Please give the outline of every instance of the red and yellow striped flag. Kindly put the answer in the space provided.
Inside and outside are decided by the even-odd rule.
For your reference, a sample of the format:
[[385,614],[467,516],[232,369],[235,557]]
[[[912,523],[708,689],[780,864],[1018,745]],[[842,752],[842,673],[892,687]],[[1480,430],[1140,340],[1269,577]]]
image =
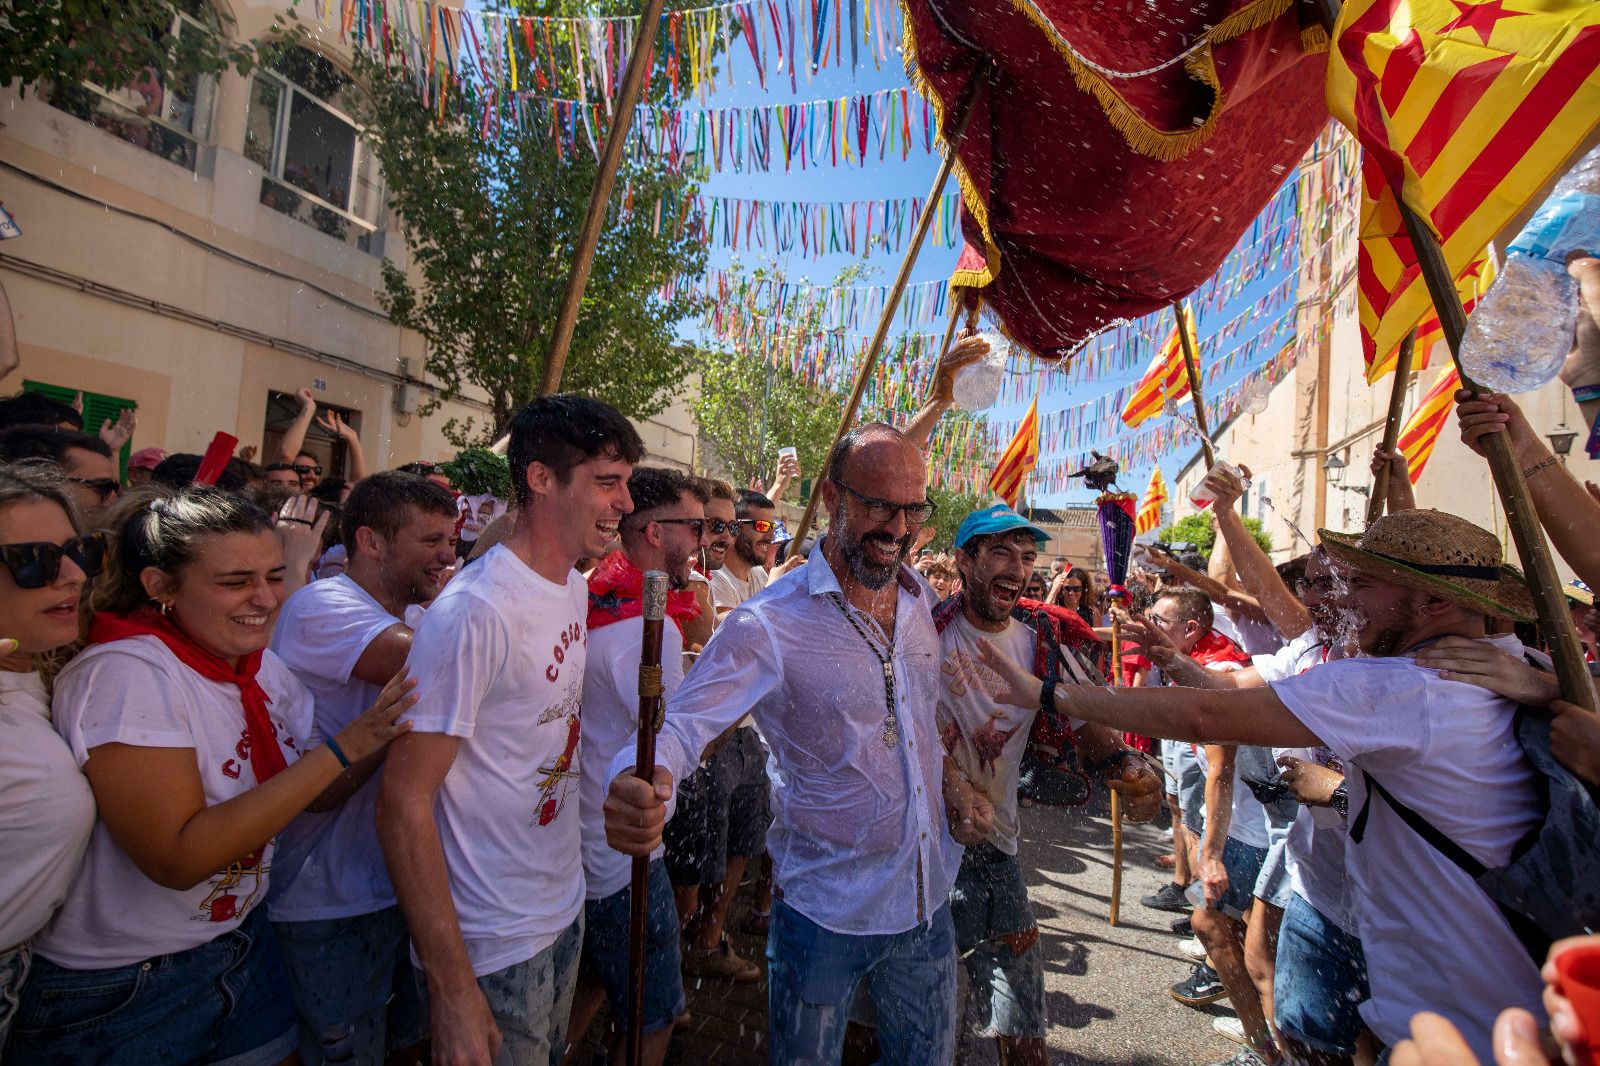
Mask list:
[[1160,527],[1162,508],[1168,500],[1168,495],[1160,467],[1156,466],[1153,470],[1149,484],[1136,514],[1136,534],[1141,535]]
[[1452,276],[1460,277],[1468,265],[1565,164],[1600,120],[1600,4],[1578,0],[1348,0],[1341,12],[1329,61],[1327,97],[1331,111],[1363,144],[1363,195],[1358,273],[1361,331],[1367,361],[1392,350],[1428,310],[1429,298],[1395,198],[1400,195],[1438,235]]
[[1417,484],[1443,427],[1449,420],[1454,404],[1453,395],[1460,387],[1460,377],[1455,367],[1451,364],[1438,378],[1401,429],[1397,439],[1397,446],[1407,459],[1410,480],[1413,485]]
[[[1138,384],[1121,414],[1121,419],[1128,427],[1135,427],[1147,419],[1160,413],[1166,401],[1181,399],[1189,393],[1189,385],[1183,348],[1178,331],[1179,327],[1176,323]],[[1193,315],[1185,307],[1180,315],[1175,307],[1175,312],[1188,333],[1191,345],[1196,350]]]
[[988,486],[1012,508],[1017,506],[1024,482],[1037,463],[1039,452],[1039,427],[1036,396],[1011,441],[1001,455],[988,481]]
[[[1465,312],[1470,315],[1479,300],[1493,282],[1496,275],[1495,262],[1486,249],[1457,280],[1457,293]],[[1412,366],[1413,370],[1423,370],[1429,367],[1429,356],[1434,345],[1444,337],[1437,311],[1432,309],[1430,304],[1429,313],[1418,326]],[[1400,345],[1397,343],[1383,360],[1369,363],[1367,369],[1367,380],[1369,384],[1375,383],[1383,376],[1393,372],[1397,364]]]

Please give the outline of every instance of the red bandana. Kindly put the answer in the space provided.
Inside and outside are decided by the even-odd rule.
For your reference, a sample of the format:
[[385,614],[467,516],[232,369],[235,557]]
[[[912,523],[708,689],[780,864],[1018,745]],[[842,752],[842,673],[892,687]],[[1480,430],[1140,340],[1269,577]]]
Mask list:
[[235,685],[239,689],[245,721],[251,767],[259,785],[286,768],[287,763],[267,709],[270,699],[256,680],[263,655],[261,650],[240,658],[237,670],[201,647],[153,608],[142,608],[125,615],[103,612],[95,614],[90,624],[89,639],[92,644],[102,644],[145,635],[158,637],[183,664],[207,680]]
[[[589,607],[586,626],[591,631],[610,624],[639,616],[642,612],[642,591],[643,575],[620,549],[606,556],[589,577]],[[699,604],[692,589],[686,588],[669,592],[667,599],[667,614],[681,628],[683,622],[697,618],[700,613]]]
[[1224,662],[1236,663],[1247,666],[1251,664],[1251,657],[1245,653],[1231,640],[1216,630],[1212,630],[1202,637],[1189,654],[1194,661],[1203,666]]

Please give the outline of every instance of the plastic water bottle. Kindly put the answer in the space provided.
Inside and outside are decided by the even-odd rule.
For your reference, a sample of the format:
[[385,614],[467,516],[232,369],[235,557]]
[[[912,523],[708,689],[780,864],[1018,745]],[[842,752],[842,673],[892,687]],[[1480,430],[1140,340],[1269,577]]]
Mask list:
[[1473,380],[1498,391],[1520,393],[1538,388],[1556,377],[1572,346],[1577,316],[1577,285],[1567,273],[1566,262],[1574,251],[1600,255],[1600,150],[1597,146],[1569,171],[1509,247],[1505,268],[1471,314],[1461,350],[1462,366]]
[[984,357],[961,371],[953,383],[954,400],[959,407],[968,411],[980,411],[992,406],[997,402],[1003,382],[1004,371],[1010,352],[1010,344],[1002,335],[992,332],[985,332],[978,335],[990,345],[990,350]]

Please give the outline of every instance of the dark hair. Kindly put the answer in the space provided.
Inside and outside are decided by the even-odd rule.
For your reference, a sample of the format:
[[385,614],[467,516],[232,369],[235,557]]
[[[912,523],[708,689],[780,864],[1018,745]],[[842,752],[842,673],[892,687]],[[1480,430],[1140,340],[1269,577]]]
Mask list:
[[[184,489],[193,484],[203,460],[201,455],[190,453],[175,453],[166,457],[152,470],[151,481],[175,491]],[[226,467],[218,478],[215,487],[230,492],[242,492],[246,487],[246,481]]]
[[536,398],[521,409],[511,421],[508,461],[511,470],[514,500],[519,507],[529,503],[530,494],[525,471],[535,461],[551,469],[560,484],[567,484],[575,467],[585,461],[599,457],[613,458],[630,464],[640,462],[645,452],[643,441],[629,421],[613,407],[598,400],[572,394],[558,394]]
[[678,503],[686,493],[703,504],[710,499],[699,479],[673,469],[641,466],[634,469],[628,480],[628,489],[633,502],[633,511],[629,517],[640,516]]
[[346,549],[353,559],[356,548],[356,533],[360,527],[370,528],[385,538],[392,538],[404,524],[411,519],[413,510],[426,514],[455,517],[459,510],[450,491],[420,475],[393,470],[373,474],[357,482],[343,506],[341,534]]
[[762,493],[748,489],[738,490],[735,500],[735,507],[736,515],[743,517],[747,515],[750,510],[755,508],[768,509],[775,509],[775,505],[771,499]]
[[16,461],[32,459],[42,459],[60,464],[68,448],[76,448],[110,458],[112,453],[108,444],[97,436],[32,424],[16,426],[0,433],[0,461]]
[[318,483],[308,494],[320,502],[328,504],[338,504],[341,495],[348,485],[344,479],[338,478],[327,478]]
[[293,464],[288,462],[277,462],[266,465],[263,469],[263,473],[278,471],[288,471],[293,472]]
[[110,515],[113,543],[108,574],[97,583],[92,603],[95,611],[130,612],[150,602],[140,577],[145,568],[155,567],[177,576],[192,562],[199,542],[206,536],[272,531],[272,518],[253,503],[238,494],[207,486],[192,486],[173,493],[151,486],[126,494]]
[[75,429],[81,431],[84,425],[82,414],[69,404],[53,399],[43,393],[32,391],[24,391],[0,400],[0,429],[26,425],[55,427],[63,423],[72,425]]
[[1303,582],[1311,554],[1308,552],[1290,559],[1283,563],[1278,564],[1275,568],[1280,578],[1292,593],[1297,591],[1299,584]]
[[904,439],[901,432],[885,422],[870,422],[856,425],[840,437],[830,451],[826,468],[828,478],[837,481],[844,477],[847,463],[856,448],[864,444],[871,438],[886,435]]
[[229,459],[225,468],[225,473],[229,476],[238,478],[247,485],[260,482],[264,479],[264,472],[261,467],[254,463],[235,456]]
[[1164,589],[1155,597],[1155,601],[1170,600],[1175,602],[1182,619],[1195,621],[1200,624],[1202,630],[1209,631],[1214,623],[1214,613],[1211,601],[1203,592],[1191,586],[1176,586]]
[[270,515],[277,515],[285,503],[299,494],[298,489],[279,482],[264,482],[246,490],[248,496],[257,506]]
[[398,468],[396,472],[411,474],[419,476],[446,476],[440,464],[425,460],[418,460],[406,464]]

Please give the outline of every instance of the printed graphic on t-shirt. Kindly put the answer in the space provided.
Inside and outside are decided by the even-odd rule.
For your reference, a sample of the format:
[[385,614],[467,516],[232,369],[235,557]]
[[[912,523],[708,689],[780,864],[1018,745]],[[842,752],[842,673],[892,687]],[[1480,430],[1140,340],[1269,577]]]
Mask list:
[[264,849],[259,849],[220,871],[210,882],[210,891],[201,902],[198,913],[192,919],[219,923],[235,921],[250,911],[263,891],[270,868],[263,864]]
[[537,824],[541,826],[550,824],[556,820],[564,806],[568,796],[579,780],[578,751],[581,734],[580,719],[575,712],[567,720],[567,739],[562,753],[550,764],[539,767],[539,773],[543,775],[540,781],[540,803],[538,809]]
[[1007,744],[1026,723],[1031,714],[998,702],[997,695],[1007,687],[1002,678],[978,659],[959,648],[952,648],[943,659],[942,670],[949,695],[960,700],[968,695],[971,681],[975,680],[994,705],[986,720],[974,727],[963,728],[950,704],[943,700],[938,703],[937,716],[941,739],[947,751],[963,769],[980,771],[986,776],[993,773],[993,766]]
[[[240,736],[234,748],[234,757],[227,758],[218,768],[229,779],[239,779],[244,768],[250,765],[250,742],[247,728],[241,730]],[[297,759],[299,755],[293,735],[287,731],[280,728],[277,720],[269,720],[274,736],[285,751],[286,756],[292,753]]]
[[[546,679],[553,684],[559,679],[562,665],[565,661],[567,650],[574,646],[586,644],[587,632],[583,622],[574,621],[561,631],[558,642],[551,648],[550,659],[545,669]],[[555,701],[542,712],[537,724],[542,725],[575,712],[581,698],[581,677],[575,685],[571,678],[561,699]]]

